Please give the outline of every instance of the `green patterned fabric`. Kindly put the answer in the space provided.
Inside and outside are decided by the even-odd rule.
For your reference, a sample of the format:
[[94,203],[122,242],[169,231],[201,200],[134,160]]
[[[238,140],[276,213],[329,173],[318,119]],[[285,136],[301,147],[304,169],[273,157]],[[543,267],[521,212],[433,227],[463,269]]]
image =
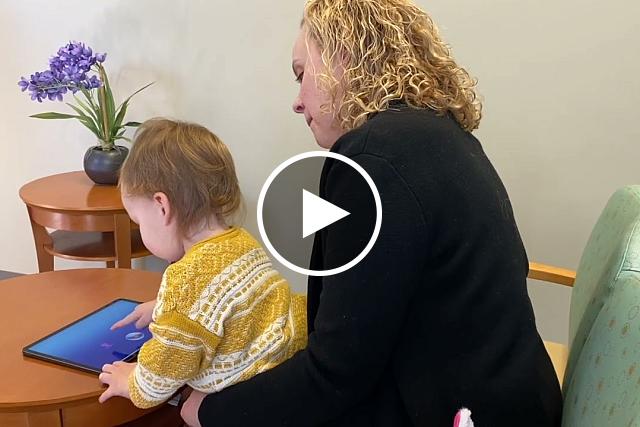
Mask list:
[[592,232],[579,265],[571,301],[569,341],[570,353],[564,380],[565,407],[563,417],[563,427],[608,426],[640,426],[640,186],[630,186],[617,191],[609,201]]

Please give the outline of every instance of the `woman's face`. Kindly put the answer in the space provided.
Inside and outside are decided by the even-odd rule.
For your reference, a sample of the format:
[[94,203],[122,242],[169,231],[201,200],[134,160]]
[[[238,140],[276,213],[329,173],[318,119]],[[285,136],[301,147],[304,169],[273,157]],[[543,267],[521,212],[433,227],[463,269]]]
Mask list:
[[340,126],[332,113],[321,112],[321,105],[330,103],[330,98],[328,94],[318,87],[317,74],[321,74],[325,69],[318,46],[312,38],[307,36],[306,30],[303,26],[296,40],[293,51],[292,60],[293,72],[300,86],[299,93],[293,104],[294,112],[304,115],[305,121],[310,128],[318,144],[323,148],[330,149],[334,144],[345,132]]

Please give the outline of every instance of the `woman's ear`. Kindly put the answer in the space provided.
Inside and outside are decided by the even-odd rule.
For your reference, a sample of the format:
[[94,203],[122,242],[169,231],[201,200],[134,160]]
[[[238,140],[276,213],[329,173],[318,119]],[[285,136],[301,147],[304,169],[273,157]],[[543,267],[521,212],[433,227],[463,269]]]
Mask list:
[[168,198],[165,193],[161,192],[155,192],[152,197],[155,206],[158,210],[158,212],[162,217],[164,225],[169,225],[173,219],[173,213],[171,204]]

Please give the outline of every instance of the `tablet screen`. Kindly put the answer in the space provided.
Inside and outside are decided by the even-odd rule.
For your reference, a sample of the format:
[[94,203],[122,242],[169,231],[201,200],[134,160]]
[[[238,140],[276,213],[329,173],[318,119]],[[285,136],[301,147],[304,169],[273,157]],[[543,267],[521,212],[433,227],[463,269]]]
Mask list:
[[23,354],[29,356],[97,373],[101,372],[103,365],[119,360],[130,360],[135,356],[142,345],[151,338],[151,334],[147,328],[139,330],[132,324],[113,331],[110,330],[111,325],[129,314],[140,303],[131,300],[119,299],[73,323],[28,346],[23,349]]

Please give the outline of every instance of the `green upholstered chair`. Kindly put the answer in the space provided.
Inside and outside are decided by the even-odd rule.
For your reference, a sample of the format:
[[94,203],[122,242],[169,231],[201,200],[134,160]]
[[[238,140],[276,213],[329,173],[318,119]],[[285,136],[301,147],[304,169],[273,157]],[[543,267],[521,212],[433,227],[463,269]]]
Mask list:
[[575,273],[535,263],[530,264],[530,278],[574,286],[571,299],[568,361],[565,368],[563,359],[567,353],[559,344],[545,343],[559,375],[563,381],[564,406],[562,427],[607,427],[640,427],[640,186],[629,186],[619,190],[612,196],[594,227]]

